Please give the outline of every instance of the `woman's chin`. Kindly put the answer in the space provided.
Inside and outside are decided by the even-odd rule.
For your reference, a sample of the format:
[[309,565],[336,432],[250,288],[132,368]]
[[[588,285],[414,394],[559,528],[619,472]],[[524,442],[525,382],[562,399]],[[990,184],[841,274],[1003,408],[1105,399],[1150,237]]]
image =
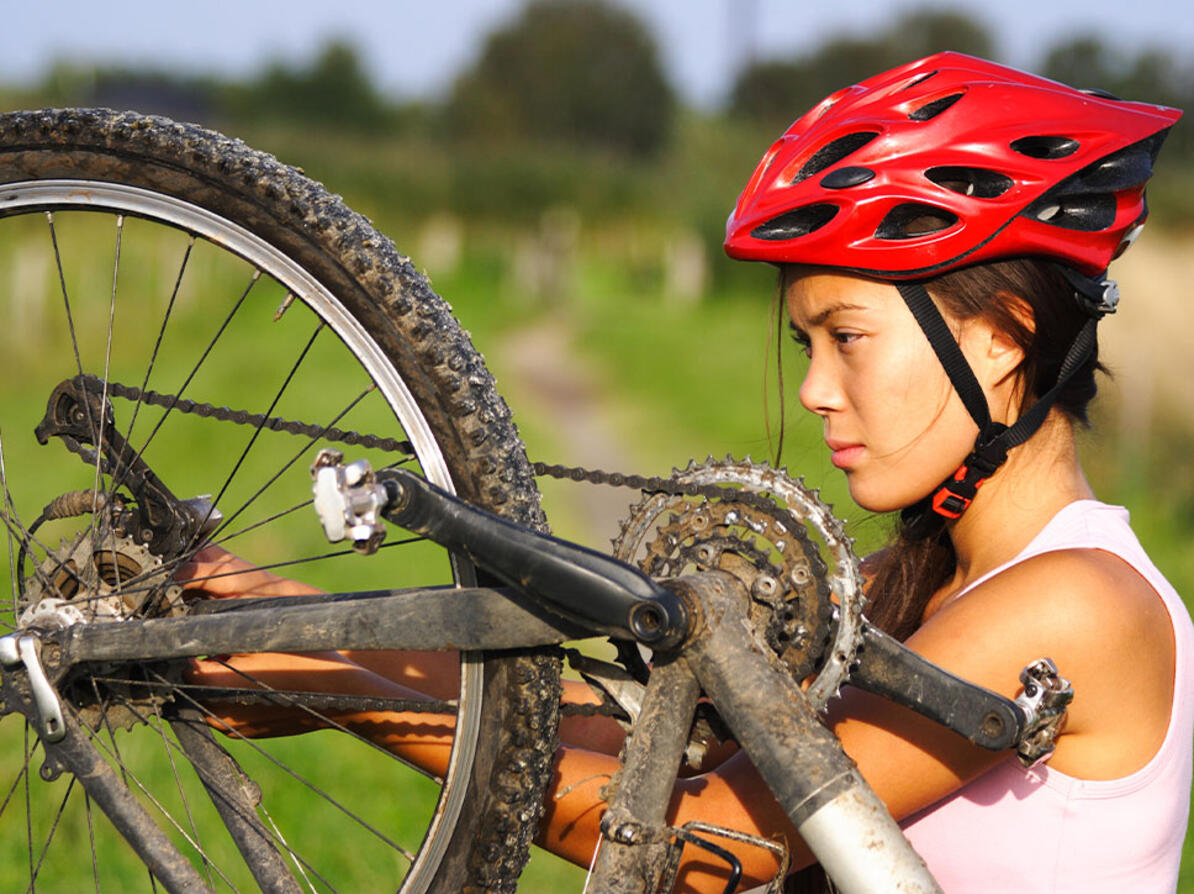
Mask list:
[[919,501],[925,495],[899,490],[868,487],[864,481],[858,481],[852,477],[847,480],[851,499],[863,510],[876,513],[887,513],[900,510]]

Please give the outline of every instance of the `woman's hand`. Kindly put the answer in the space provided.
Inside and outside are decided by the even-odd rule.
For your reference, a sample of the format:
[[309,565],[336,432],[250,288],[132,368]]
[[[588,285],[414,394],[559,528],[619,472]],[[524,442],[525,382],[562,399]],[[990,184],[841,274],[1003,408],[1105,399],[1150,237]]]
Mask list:
[[189,595],[199,598],[263,597],[309,595],[321,593],[317,588],[276,575],[257,567],[219,546],[208,546],[198,551],[176,571],[175,578]]

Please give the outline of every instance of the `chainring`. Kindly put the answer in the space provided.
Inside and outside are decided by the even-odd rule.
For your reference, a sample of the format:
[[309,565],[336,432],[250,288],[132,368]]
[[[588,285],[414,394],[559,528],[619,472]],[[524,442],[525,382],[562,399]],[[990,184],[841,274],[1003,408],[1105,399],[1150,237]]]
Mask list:
[[704,488],[699,495],[660,492],[647,495],[631,509],[613,543],[613,554],[655,578],[668,578],[695,571],[722,570],[736,576],[751,595],[751,618],[766,642],[799,681],[814,677],[805,692],[811,704],[820,712],[846,681],[860,645],[862,625],[862,581],[852,544],[830,507],[800,481],[766,465],[727,457],[675,470],[670,478],[681,485]]

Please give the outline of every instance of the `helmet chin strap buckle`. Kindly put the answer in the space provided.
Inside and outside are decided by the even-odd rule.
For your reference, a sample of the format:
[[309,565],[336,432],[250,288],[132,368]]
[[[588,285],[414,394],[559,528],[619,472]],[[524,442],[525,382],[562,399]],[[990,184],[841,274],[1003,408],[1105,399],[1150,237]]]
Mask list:
[[1007,428],[1000,423],[991,423],[988,430],[980,434],[974,450],[951,477],[945,480],[931,496],[929,504],[933,512],[949,520],[957,520],[971,504],[979,489],[1006,459],[1008,447],[1000,436]]
[[978,490],[987,479],[983,477],[977,477],[969,466],[963,463],[951,479],[947,480],[932,496],[931,507],[934,512],[950,520],[958,519],[971,503]]

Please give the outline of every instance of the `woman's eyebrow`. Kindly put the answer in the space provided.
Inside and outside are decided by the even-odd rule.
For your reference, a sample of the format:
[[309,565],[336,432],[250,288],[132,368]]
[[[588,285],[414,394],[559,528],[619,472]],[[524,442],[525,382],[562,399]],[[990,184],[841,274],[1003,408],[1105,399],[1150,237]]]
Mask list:
[[829,317],[838,312],[849,310],[867,310],[868,308],[864,305],[853,304],[848,302],[839,302],[827,306],[816,313],[808,321],[810,325],[819,325],[825,322]]

